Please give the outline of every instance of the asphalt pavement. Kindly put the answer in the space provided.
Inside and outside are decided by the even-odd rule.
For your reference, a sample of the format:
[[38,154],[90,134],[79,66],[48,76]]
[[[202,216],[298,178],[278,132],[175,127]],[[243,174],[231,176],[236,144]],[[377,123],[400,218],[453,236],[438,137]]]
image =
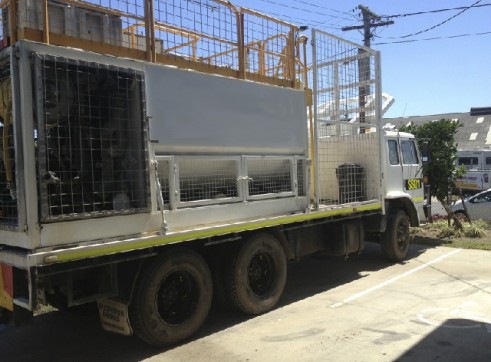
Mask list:
[[[357,279],[287,305],[263,316],[257,317],[166,352],[147,359],[152,362],[179,361],[388,361],[491,361],[491,252],[443,248],[428,249],[415,247],[413,256],[407,262],[376,270],[360,271]],[[330,275],[325,278],[336,278],[336,271]],[[297,278],[303,275],[303,271],[297,271]]]
[[36,317],[33,324],[23,327],[0,327],[0,358],[1,362],[14,361],[150,361],[154,362],[173,361],[227,361],[419,361],[491,361],[491,252],[412,245],[408,260],[403,263],[391,264],[383,259],[377,244],[367,244],[365,252],[360,256],[345,261],[339,258],[309,258],[289,264],[287,286],[278,308],[262,316],[252,317],[221,309],[215,304],[207,321],[193,339],[174,348],[160,349],[147,346],[136,338],[119,336],[101,330],[96,316],[83,316],[57,312]]

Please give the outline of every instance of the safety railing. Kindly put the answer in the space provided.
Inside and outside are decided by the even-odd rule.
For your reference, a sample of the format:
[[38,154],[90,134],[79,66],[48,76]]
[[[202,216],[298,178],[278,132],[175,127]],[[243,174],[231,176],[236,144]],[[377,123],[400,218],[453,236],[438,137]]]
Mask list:
[[0,47],[6,47],[21,39],[25,39],[54,45],[75,47],[90,51],[152,62],[174,65],[179,67],[299,89],[304,86],[306,57],[302,47],[306,46],[305,37],[299,37],[297,26],[249,9],[235,7],[231,2],[221,0],[54,0],[3,0],[0,4],[1,12]]

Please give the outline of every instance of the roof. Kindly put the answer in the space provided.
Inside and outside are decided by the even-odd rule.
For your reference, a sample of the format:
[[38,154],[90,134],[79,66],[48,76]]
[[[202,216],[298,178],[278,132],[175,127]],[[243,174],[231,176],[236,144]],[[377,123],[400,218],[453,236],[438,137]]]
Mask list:
[[424,123],[446,119],[458,121],[464,126],[459,128],[455,137],[457,144],[458,150],[491,150],[491,113],[483,115],[482,114],[473,115],[469,112],[463,113],[452,113],[422,116],[418,116],[391,118],[385,118],[383,123],[389,123],[393,125],[397,128],[406,125],[410,122],[414,125],[420,125]]

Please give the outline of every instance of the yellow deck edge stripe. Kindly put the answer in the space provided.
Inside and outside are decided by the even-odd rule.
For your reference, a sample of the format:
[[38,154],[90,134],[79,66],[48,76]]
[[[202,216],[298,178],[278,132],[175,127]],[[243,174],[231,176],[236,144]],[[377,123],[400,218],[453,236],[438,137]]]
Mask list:
[[165,236],[156,239],[136,241],[122,245],[107,245],[104,247],[91,249],[80,251],[70,251],[62,250],[57,253],[49,255],[45,258],[45,262],[49,263],[58,262],[64,262],[78,259],[87,258],[122,252],[167,244],[180,241],[192,240],[221,235],[241,231],[245,231],[291,223],[318,219],[332,216],[347,215],[362,211],[368,211],[381,209],[382,205],[378,203],[371,205],[364,205],[337,210],[322,211],[304,214],[282,217],[276,219],[229,226],[208,230],[187,232],[180,234]]

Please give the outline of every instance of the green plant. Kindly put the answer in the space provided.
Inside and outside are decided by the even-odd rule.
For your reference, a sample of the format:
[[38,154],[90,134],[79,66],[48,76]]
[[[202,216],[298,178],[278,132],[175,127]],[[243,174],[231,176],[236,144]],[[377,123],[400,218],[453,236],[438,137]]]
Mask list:
[[486,236],[486,232],[485,231],[482,227],[478,227],[477,225],[469,225],[463,229],[463,234],[465,237],[474,238],[482,238]]
[[459,229],[463,228],[462,223],[455,216],[449,207],[447,200],[449,190],[453,189],[455,184],[456,179],[461,177],[465,171],[464,167],[457,168],[455,161],[457,157],[457,145],[455,141],[455,135],[458,129],[463,124],[446,119],[442,119],[437,122],[431,122],[425,123],[419,126],[411,125],[401,127],[400,131],[413,133],[417,139],[420,149],[423,147],[423,143],[429,142],[430,146],[430,157],[428,162],[423,165],[423,171],[430,181],[430,188],[432,196],[436,197],[446,211],[449,216],[453,218],[455,227]]

